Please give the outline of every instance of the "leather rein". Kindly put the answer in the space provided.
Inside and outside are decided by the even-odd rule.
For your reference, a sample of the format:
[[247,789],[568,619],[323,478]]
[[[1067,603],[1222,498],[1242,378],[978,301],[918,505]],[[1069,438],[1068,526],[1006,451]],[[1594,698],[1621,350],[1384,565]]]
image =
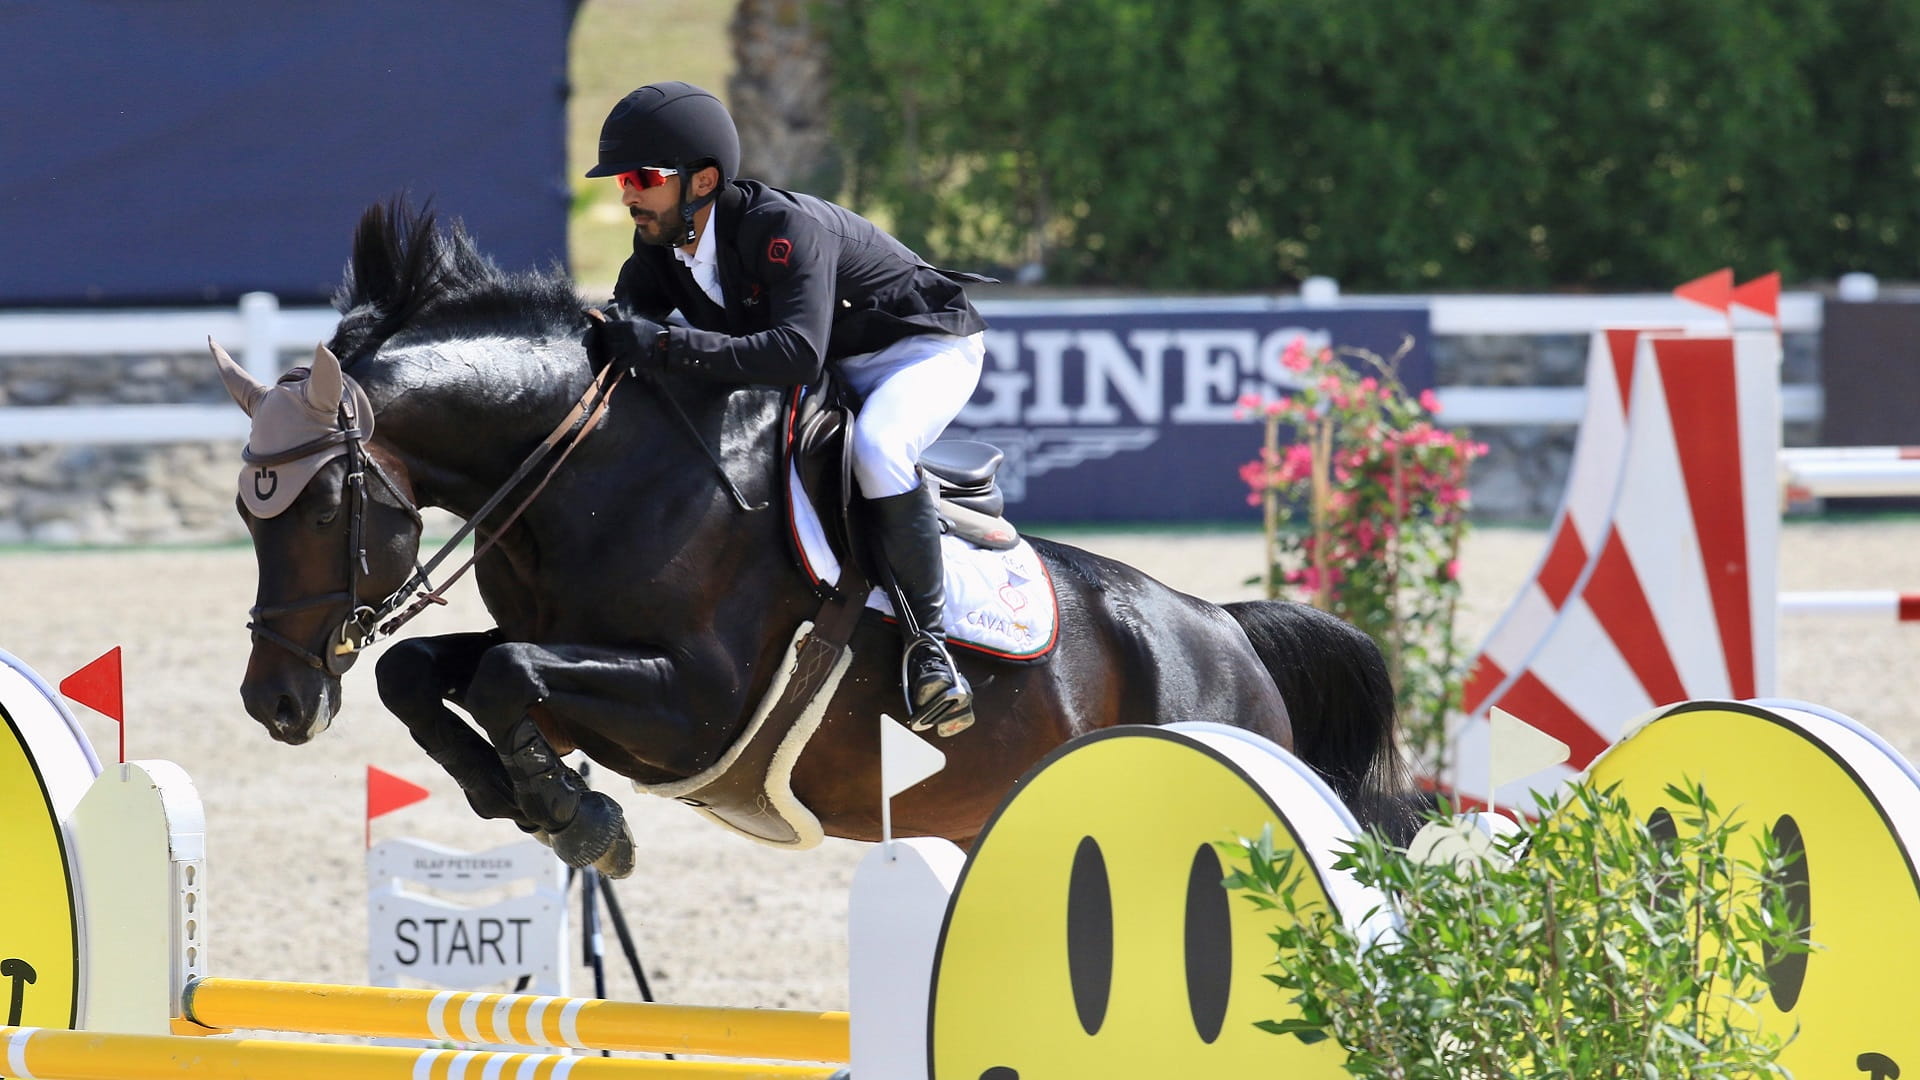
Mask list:
[[[447,603],[443,594],[486,554],[531,505],[575,449],[607,411],[613,391],[627,372],[623,366],[607,365],[595,377],[556,427],[423,566],[416,557],[414,573],[378,606],[359,603],[359,580],[369,573],[364,535],[368,472],[383,485],[419,528],[424,523],[418,508],[366,448],[366,436],[352,413],[350,394],[344,394],[338,413],[339,429],[286,451],[264,456],[243,449],[243,460],[262,466],[285,464],[331,446],[344,445],[348,460],[347,491],[349,534],[346,589],[277,605],[255,605],[247,625],[254,637],[282,648],[311,667],[336,677],[344,673],[356,653],[393,632],[430,606]],[[322,605],[349,605],[350,611],[329,639],[325,654],[317,653],[266,625],[269,620]],[[436,589],[429,576],[556,448],[560,451],[532,490],[484,538],[471,555]]]

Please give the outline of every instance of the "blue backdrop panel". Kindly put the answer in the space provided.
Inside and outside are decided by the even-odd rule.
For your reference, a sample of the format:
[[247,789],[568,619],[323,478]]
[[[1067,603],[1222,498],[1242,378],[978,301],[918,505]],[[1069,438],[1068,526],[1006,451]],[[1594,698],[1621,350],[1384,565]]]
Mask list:
[[567,45],[576,0],[331,0],[323,4],[280,4],[218,0],[17,0],[0,4],[0,220],[0,305],[226,301],[247,290],[266,289],[293,303],[324,299],[339,281],[355,221],[366,206],[404,192],[466,222],[484,250],[509,269],[565,261],[568,188],[564,173]]
[[1426,307],[1312,309],[1201,303],[1193,305],[1049,305],[1049,311],[1014,303],[982,303],[989,320],[986,367],[979,390],[948,431],[948,438],[978,438],[998,445],[1008,454],[1001,476],[1013,518],[1049,522],[1258,521],[1237,468],[1257,456],[1263,436],[1259,423],[1233,417],[1240,396],[1277,397],[1296,381],[1280,362],[1288,341],[1304,336],[1309,346],[1355,346],[1390,358],[1410,336],[1414,347],[1398,366],[1402,379],[1414,394],[1434,385]]

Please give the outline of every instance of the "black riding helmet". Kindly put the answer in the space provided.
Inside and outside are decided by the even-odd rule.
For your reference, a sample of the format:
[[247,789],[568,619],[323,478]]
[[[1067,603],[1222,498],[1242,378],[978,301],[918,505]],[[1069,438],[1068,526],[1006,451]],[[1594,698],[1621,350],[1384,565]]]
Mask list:
[[712,201],[720,190],[699,199],[688,200],[689,180],[696,167],[710,163],[720,170],[722,183],[737,176],[740,156],[739,138],[731,115],[713,94],[683,81],[650,84],[634,90],[614,106],[602,126],[597,165],[585,174],[589,178],[611,176],[648,166],[679,169],[681,219],[686,230],[682,243],[692,242],[694,213]]

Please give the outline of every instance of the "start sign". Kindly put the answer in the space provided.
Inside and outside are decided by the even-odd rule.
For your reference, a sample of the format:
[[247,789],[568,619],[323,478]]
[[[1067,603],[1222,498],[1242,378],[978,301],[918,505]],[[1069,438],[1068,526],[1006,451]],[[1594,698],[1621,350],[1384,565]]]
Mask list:
[[0,892],[0,1020],[8,1026],[75,1027],[79,1019],[82,962],[81,915],[65,823],[100,769],[87,742],[50,689],[12,656],[0,651],[0,876],[7,884]]
[[[369,979],[375,986],[401,986],[401,977],[451,989],[474,990],[526,976],[533,993],[565,995],[567,966],[566,870],[551,850],[531,839],[477,854],[413,839],[384,840],[369,851]],[[460,904],[431,893],[507,894],[483,904]]]

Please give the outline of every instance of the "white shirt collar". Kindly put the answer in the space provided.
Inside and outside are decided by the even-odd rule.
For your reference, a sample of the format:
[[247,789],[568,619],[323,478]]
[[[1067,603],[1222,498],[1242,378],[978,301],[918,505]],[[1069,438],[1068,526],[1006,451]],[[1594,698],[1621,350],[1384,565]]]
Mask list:
[[716,264],[714,233],[717,225],[716,215],[709,211],[706,227],[700,231],[696,241],[694,254],[690,257],[677,245],[671,249],[675,257],[690,269],[700,265],[712,266]]

